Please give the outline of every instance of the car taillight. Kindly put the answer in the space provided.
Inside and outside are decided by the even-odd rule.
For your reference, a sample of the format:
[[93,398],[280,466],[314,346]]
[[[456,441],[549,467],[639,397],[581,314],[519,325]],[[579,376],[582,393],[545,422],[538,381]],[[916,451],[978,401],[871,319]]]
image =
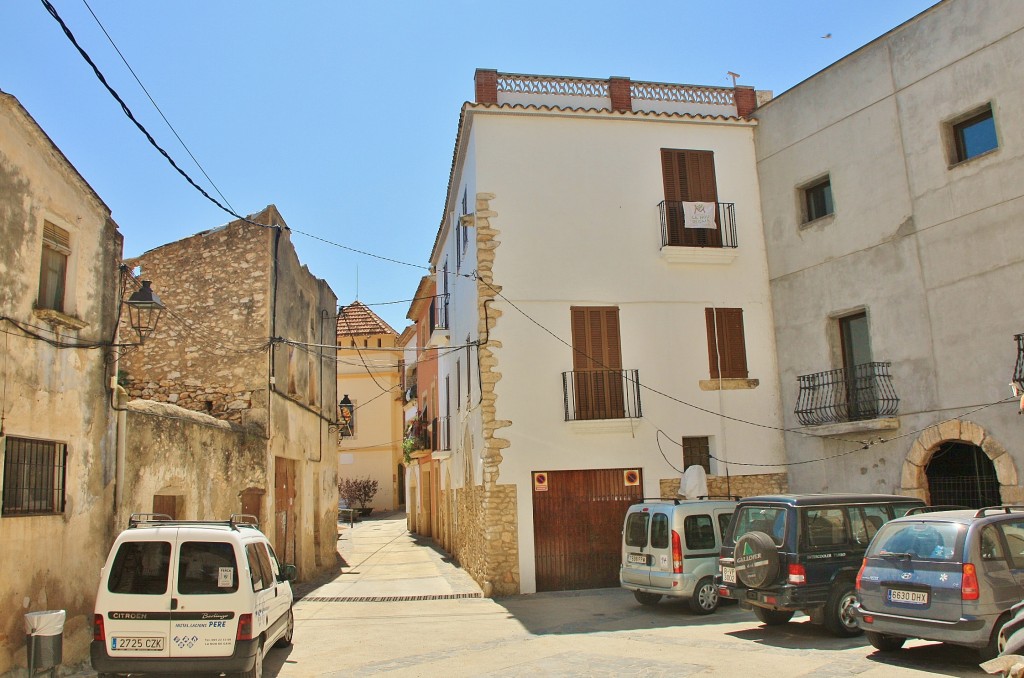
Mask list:
[[105,631],[103,618],[103,614],[94,614],[94,633],[93,640],[96,641],[105,642]]
[[804,566],[800,564],[788,564],[788,584],[801,585],[806,583],[806,572]]
[[253,636],[252,614],[240,614],[239,619],[236,640],[251,640]]
[[866,567],[867,561],[865,557],[856,577],[855,584],[856,590],[861,590],[861,582],[864,571]]
[[978,600],[980,593],[979,584],[975,566],[970,563],[964,563],[963,568],[961,591],[961,596],[962,600]]
[[677,531],[672,530],[672,549],[673,573],[682,573],[683,559],[680,536]]

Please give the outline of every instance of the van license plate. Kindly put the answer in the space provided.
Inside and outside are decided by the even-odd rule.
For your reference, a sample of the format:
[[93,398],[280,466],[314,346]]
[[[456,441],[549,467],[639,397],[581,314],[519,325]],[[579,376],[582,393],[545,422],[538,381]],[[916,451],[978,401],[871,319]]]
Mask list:
[[735,568],[729,567],[721,567],[722,575],[722,579],[723,583],[735,584],[736,582]]
[[115,651],[163,651],[164,647],[164,637],[111,637],[111,649]]
[[888,598],[890,602],[906,603],[920,605],[927,605],[929,601],[929,596],[927,592],[910,591],[890,589],[888,592]]
[[646,565],[648,564],[648,556],[645,554],[629,553],[631,554],[627,554],[627,562]]

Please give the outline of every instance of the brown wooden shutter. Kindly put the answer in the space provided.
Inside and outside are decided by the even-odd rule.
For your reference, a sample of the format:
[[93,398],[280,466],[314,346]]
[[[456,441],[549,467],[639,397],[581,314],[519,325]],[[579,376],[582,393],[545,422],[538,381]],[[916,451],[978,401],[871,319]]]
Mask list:
[[622,418],[624,407],[620,333],[618,307],[571,307],[571,318],[573,343],[574,387],[577,419]]
[[[666,215],[668,219],[668,244],[688,246],[721,246],[721,216],[718,212],[717,205],[718,200],[713,151],[661,149],[661,153],[666,205]],[[684,229],[682,212],[678,203],[683,201],[706,202],[716,203],[716,222],[719,226],[718,230],[696,229]]]
[[748,372],[745,349],[742,309],[732,308],[706,308],[706,319],[711,379],[719,379],[719,356],[721,367],[721,378],[748,378]]

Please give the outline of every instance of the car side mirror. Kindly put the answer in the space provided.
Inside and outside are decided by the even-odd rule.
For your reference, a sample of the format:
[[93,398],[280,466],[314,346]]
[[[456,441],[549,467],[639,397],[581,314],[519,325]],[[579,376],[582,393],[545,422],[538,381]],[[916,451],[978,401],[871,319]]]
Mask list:
[[279,580],[293,582],[297,577],[297,570],[295,565],[291,564],[285,564],[281,566],[281,571],[279,576]]

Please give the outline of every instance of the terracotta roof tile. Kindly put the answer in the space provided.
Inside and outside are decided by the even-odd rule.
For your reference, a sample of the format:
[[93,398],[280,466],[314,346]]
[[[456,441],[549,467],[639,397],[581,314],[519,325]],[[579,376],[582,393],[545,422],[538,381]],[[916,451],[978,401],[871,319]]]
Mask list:
[[393,328],[365,305],[357,300],[351,304],[340,309],[337,326],[337,336],[356,336],[380,334],[398,334]]

